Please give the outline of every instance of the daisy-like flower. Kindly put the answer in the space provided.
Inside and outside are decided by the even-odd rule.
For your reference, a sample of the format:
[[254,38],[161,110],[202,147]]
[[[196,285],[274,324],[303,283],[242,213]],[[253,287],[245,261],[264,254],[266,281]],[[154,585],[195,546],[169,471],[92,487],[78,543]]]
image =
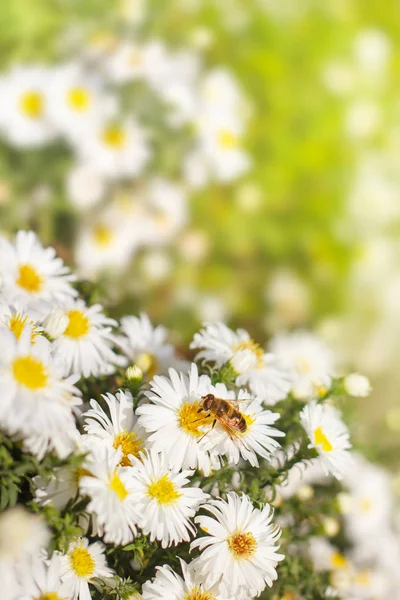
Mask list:
[[131,467],[121,467],[123,456],[120,450],[110,450],[106,447],[98,445],[92,448],[91,456],[88,463],[89,476],[84,476],[80,479],[79,487],[82,494],[89,496],[90,501],[87,507],[88,512],[95,515],[99,534],[103,536],[105,542],[117,545],[125,545],[132,541],[137,532],[136,527],[139,517],[139,513],[136,498],[133,494],[136,490],[136,485]]
[[330,473],[340,480],[351,463],[349,432],[347,427],[342,420],[340,412],[335,408],[327,404],[319,404],[314,400],[303,408],[300,414],[300,419],[303,426],[307,433],[310,440],[309,448],[315,448],[319,455],[326,474]]
[[3,344],[0,349],[0,392],[2,399],[0,414],[0,423],[9,434],[22,437],[27,445],[32,444],[36,454],[42,456],[48,450],[55,449],[59,456],[66,456],[74,448],[78,434],[72,412],[75,406],[81,403],[80,392],[74,386],[78,376],[71,376],[66,379],[62,378],[59,366],[52,356],[50,343],[43,336],[37,336],[34,344],[31,343],[32,333],[30,327],[26,326],[19,339],[5,329],[2,333]]
[[77,373],[87,377],[91,375],[109,374],[113,372],[116,364],[123,364],[124,360],[111,349],[115,341],[111,328],[117,324],[115,320],[105,317],[99,304],[87,307],[82,299],[77,300],[69,302],[65,309],[65,313],[69,320],[68,325],[63,333],[53,344],[55,355],[63,366],[65,374]]
[[[20,301],[24,303],[27,309],[40,309],[43,305],[43,301],[52,304],[56,303],[61,305],[78,294],[70,284],[75,278],[63,264],[62,260],[56,257],[54,248],[43,248],[33,232],[18,231],[13,245],[0,236],[0,267],[2,278],[1,294],[7,302],[12,303]],[[42,316],[46,316],[49,310]]]
[[239,329],[235,332],[222,323],[208,323],[200,332],[196,333],[190,347],[200,350],[195,359],[213,362],[218,368],[229,361],[236,371],[239,368],[236,384],[240,386],[248,385],[252,393],[267,404],[272,405],[285,398],[291,388],[292,376],[288,369],[281,364],[273,354],[266,354],[262,348],[251,338],[247,331]]
[[143,600],[164,600],[168,597],[168,600],[222,600],[221,596],[217,596],[208,590],[207,582],[198,583],[195,578],[195,574],[191,563],[188,564],[181,560],[182,577],[173,571],[168,565],[156,568],[156,577],[151,581],[147,581],[143,586],[142,594]]
[[327,539],[319,537],[312,537],[309,541],[309,552],[315,568],[318,571],[325,571],[348,570],[351,564],[340,551],[331,544]]
[[65,583],[62,582],[60,573],[61,567],[61,561],[60,554],[56,552],[49,559],[44,552],[42,556],[35,556],[28,568],[20,568],[20,578],[22,581],[21,585],[22,591],[19,600],[35,600],[39,598],[43,598],[47,600],[63,600],[69,596],[68,589]]
[[40,319],[41,310],[48,310],[48,306],[46,303],[42,303],[41,309],[37,312],[33,310],[26,311],[22,303],[17,303],[16,305],[0,304],[0,328],[5,328],[12,332],[18,340],[27,325],[31,328],[31,342],[35,343],[35,337],[41,333],[42,329],[37,323]]
[[[229,463],[238,464],[240,457],[249,461],[252,466],[259,466],[257,454],[268,460],[280,445],[274,438],[286,435],[272,426],[279,418],[279,414],[264,409],[257,399],[252,399],[249,393],[241,389],[237,395],[234,391],[228,390],[224,384],[218,383],[212,390],[216,397],[232,401],[238,401],[237,407],[246,422],[246,431],[227,433],[218,420],[210,432],[205,434],[205,441],[220,455],[227,455]],[[211,427],[213,418],[209,418]]]
[[61,563],[61,577],[70,595],[71,600],[90,600],[91,596],[89,586],[93,578],[105,578],[112,577],[113,572],[107,565],[104,553],[105,548],[102,543],[96,542],[89,545],[87,538],[79,538],[70,544],[67,554],[60,557]]
[[142,78],[144,73],[144,58],[145,60],[144,50],[141,46],[127,41],[122,41],[117,47],[105,63],[105,68],[110,79],[118,84],[122,84],[134,80]]
[[227,496],[227,500],[214,500],[202,507],[214,516],[198,515],[195,520],[208,535],[192,542],[191,549],[199,547],[201,554],[192,564],[198,577],[203,581],[207,581],[208,589],[214,591],[224,597],[231,597],[242,599],[259,595],[267,585],[271,587],[273,582],[277,577],[276,564],[285,557],[278,553],[277,541],[281,534],[280,528],[272,524],[272,510],[267,503],[262,510],[255,509],[247,496],[240,497],[231,491]]
[[133,496],[136,508],[140,516],[138,523],[145,535],[150,535],[150,541],[159,540],[163,548],[190,540],[190,534],[195,534],[195,529],[190,520],[195,514],[200,505],[206,501],[208,497],[199,487],[185,487],[189,482],[190,471],[175,472],[168,469],[164,457],[150,450],[150,453],[142,454],[139,460],[134,457],[134,487]]
[[178,362],[175,356],[174,346],[166,342],[168,331],[162,326],[153,326],[147,314],[141,312],[140,317],[128,316],[122,318],[120,331],[125,335],[119,338],[119,342],[130,361],[139,366],[149,379],[153,378],[155,374],[167,374],[168,368],[176,366]]
[[298,332],[277,335],[272,341],[270,345],[270,349],[293,373],[293,380],[292,391],[297,398],[309,398],[316,394],[325,392],[330,387],[331,379],[335,368],[333,353],[320,339],[313,334],[305,331],[296,331]]
[[130,466],[131,462],[130,455],[138,457],[141,450],[143,450],[146,436],[144,431],[139,425],[133,409],[133,399],[130,392],[118,391],[115,396],[110,393],[102,396],[108,407],[110,417],[93,398],[90,402],[92,408],[82,415],[85,420],[85,424],[84,428],[88,436],[106,444],[109,449],[119,449],[122,453],[122,457],[120,463],[123,466]]
[[201,408],[200,398],[210,391],[211,385],[210,377],[203,375],[199,376],[197,367],[193,362],[189,374],[177,373],[173,368],[169,369],[169,378],[156,375],[151,383],[151,390],[146,394],[152,403],[140,405],[136,412],[139,416],[139,423],[150,435],[148,439],[149,446],[156,452],[162,453],[166,458],[168,466],[174,471],[187,468],[194,469],[198,468],[208,475],[211,467],[219,468],[220,462],[216,454],[205,450],[204,426],[208,426],[210,421],[198,412]]
[[146,244],[153,246],[167,243],[174,239],[178,231],[182,229],[187,220],[187,198],[182,188],[177,184],[164,178],[158,177],[154,177],[147,186],[146,193],[147,208],[149,215],[149,222],[145,240]]

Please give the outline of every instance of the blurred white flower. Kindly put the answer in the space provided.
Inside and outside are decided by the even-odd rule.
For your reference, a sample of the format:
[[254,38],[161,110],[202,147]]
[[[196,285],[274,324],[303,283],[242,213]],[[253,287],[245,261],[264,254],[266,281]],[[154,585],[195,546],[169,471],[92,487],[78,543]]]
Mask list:
[[82,163],[78,163],[71,169],[67,175],[66,184],[66,190],[68,198],[71,202],[81,210],[85,210],[90,208],[99,202],[105,193],[105,184],[104,180],[95,168]]
[[365,397],[369,395],[372,389],[371,385],[367,377],[357,373],[353,373],[346,376],[344,380],[344,387],[347,393],[352,396],[359,397]]

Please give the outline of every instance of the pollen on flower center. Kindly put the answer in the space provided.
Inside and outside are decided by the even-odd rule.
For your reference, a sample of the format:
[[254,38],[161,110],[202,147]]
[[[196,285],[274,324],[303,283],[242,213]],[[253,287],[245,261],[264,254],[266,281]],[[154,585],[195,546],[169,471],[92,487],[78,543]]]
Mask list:
[[347,564],[347,562],[344,556],[339,552],[335,552],[331,557],[331,561],[332,565],[336,568],[344,568]]
[[321,446],[322,446],[323,451],[328,452],[332,451],[333,447],[326,436],[323,432],[321,427],[319,427],[314,430],[315,444]]
[[19,266],[19,277],[16,281],[17,285],[23,288],[29,292],[34,293],[41,291],[43,283],[42,278],[32,266],[28,264],[23,264]]
[[37,119],[41,117],[44,111],[44,100],[43,95],[39,92],[32,90],[26,92],[21,96],[20,101],[20,107],[23,113],[28,117],[32,119]]
[[82,112],[86,111],[90,106],[91,99],[90,94],[85,88],[81,87],[73,87],[68,91],[67,96],[67,102],[71,108],[77,111]]
[[234,556],[234,558],[241,559],[248,559],[252,557],[255,553],[257,547],[257,543],[252,533],[250,532],[239,532],[231,535],[228,539],[228,545],[229,549]]
[[112,230],[108,227],[104,225],[99,224],[94,228],[93,233],[93,238],[96,244],[100,247],[104,248],[110,245],[112,241],[114,236]]
[[95,563],[89,551],[81,546],[79,546],[70,551],[69,556],[71,561],[71,565],[73,570],[78,577],[87,578],[94,574],[95,568]]
[[157,480],[152,482],[148,487],[147,494],[152,498],[156,499],[159,504],[164,505],[171,505],[175,503],[177,499],[183,495],[178,493],[176,485],[170,480],[168,474],[167,474]]
[[249,350],[256,356],[257,360],[257,368],[264,368],[264,361],[263,359],[264,355],[264,351],[262,347],[258,343],[251,339],[234,344],[233,348],[232,348],[235,353],[241,350]]
[[126,135],[124,131],[121,126],[117,125],[110,125],[103,130],[102,135],[102,139],[105,144],[113,149],[121,149],[125,146],[126,142]]
[[179,410],[178,417],[179,426],[186,432],[193,436],[199,437],[205,434],[200,428],[211,423],[209,419],[202,415],[206,414],[199,411],[201,404],[197,401],[193,403],[184,402]]
[[37,598],[34,599],[37,600],[66,600],[66,598],[64,597],[59,596],[58,593],[54,592],[46,592],[46,593],[41,595]]
[[120,448],[123,454],[123,456],[120,462],[120,466],[130,466],[131,464],[129,457],[131,455],[138,457],[140,452],[143,448],[143,443],[141,439],[137,437],[133,431],[129,432],[127,430],[123,430],[115,436],[113,446],[115,449]]
[[224,149],[232,149],[238,146],[238,139],[236,135],[234,135],[231,131],[227,130],[221,130],[218,135],[218,139],[220,146]]
[[207,592],[205,592],[199,588],[197,587],[189,591],[188,591],[184,597],[184,600],[216,600],[216,597]]
[[41,361],[29,356],[21,357],[14,360],[13,365],[13,375],[17,382],[32,390],[37,390],[45,387],[47,383],[48,377],[45,367]]
[[119,476],[118,476],[116,471],[114,471],[112,478],[109,483],[108,485],[111,490],[114,491],[120,500],[124,500],[128,495],[128,492],[125,487]]
[[64,333],[64,335],[68,336],[72,338],[78,338],[82,337],[88,333],[89,329],[89,321],[87,317],[81,311],[77,310],[70,310],[68,313],[69,323]]

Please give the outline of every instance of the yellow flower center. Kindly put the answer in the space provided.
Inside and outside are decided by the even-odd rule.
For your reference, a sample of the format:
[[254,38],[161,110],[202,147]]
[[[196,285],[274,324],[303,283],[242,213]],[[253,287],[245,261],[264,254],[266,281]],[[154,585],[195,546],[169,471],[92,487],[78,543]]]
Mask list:
[[21,96],[20,101],[20,107],[23,113],[28,117],[32,119],[39,119],[42,115],[44,111],[44,100],[43,95],[39,92],[32,90],[26,92]]
[[312,369],[309,361],[302,357],[297,357],[294,362],[295,362],[295,368],[297,372],[301,375],[307,375],[311,373]]
[[179,494],[176,486],[169,478],[168,474],[167,474],[155,481],[154,481],[148,486],[147,495],[157,500],[160,505],[165,505],[169,506],[175,503],[177,499],[183,495]]
[[233,555],[237,559],[248,559],[252,557],[255,553],[257,548],[257,543],[252,533],[250,532],[242,533],[244,532],[238,532],[231,535],[228,539],[228,545],[229,549]]
[[111,489],[118,497],[121,501],[126,500],[124,499],[128,496],[128,492],[125,487],[125,486],[118,475],[116,471],[114,471],[113,475],[108,485],[109,489]]
[[57,594],[59,593],[53,592],[47,592],[34,599],[35,600],[67,600],[66,597],[62,597]]
[[141,370],[141,371],[147,375],[149,379],[152,379],[157,372],[158,368],[158,362],[156,356],[152,354],[148,353],[143,353],[137,357],[135,363]]
[[218,140],[219,144],[223,149],[227,150],[232,149],[238,146],[238,140],[237,136],[230,131],[228,130],[221,130],[218,135]]
[[16,281],[17,285],[18,285],[26,290],[31,293],[37,293],[41,291],[43,282],[42,278],[32,266],[28,264],[23,264],[19,266],[19,277]]
[[72,568],[75,574],[79,577],[87,579],[94,573],[95,569],[95,563],[89,551],[82,546],[78,546],[68,554],[70,559]]
[[102,248],[108,247],[111,243],[114,237],[112,230],[108,226],[98,224],[93,231],[93,237],[95,244]]
[[347,562],[344,556],[339,552],[336,552],[332,554],[331,559],[332,566],[335,568],[343,568],[347,566]]
[[371,509],[373,505],[373,504],[371,500],[372,499],[366,498],[361,501],[360,506],[362,512],[369,512]]
[[355,577],[355,582],[364,587],[366,587],[370,585],[371,581],[371,576],[369,571],[367,570],[363,570],[358,573]]
[[18,340],[20,338],[24,328],[27,323],[32,326],[31,335],[31,343],[34,344],[34,338],[39,335],[38,328],[34,326],[34,322],[31,320],[28,321],[28,316],[22,317],[21,313],[15,313],[17,314],[12,314],[9,321],[8,326],[10,330],[15,336]]
[[241,413],[246,422],[247,426],[247,430],[246,433],[248,433],[248,430],[255,421],[255,418],[247,414]]
[[180,427],[186,432],[195,437],[199,437],[204,435],[204,431],[200,428],[206,425],[210,425],[211,419],[205,418],[206,412],[198,412],[201,407],[200,403],[197,401],[193,403],[185,402],[178,411],[178,422]]
[[319,446],[322,446],[323,451],[328,452],[332,451],[333,447],[326,436],[323,432],[321,427],[317,427],[314,431],[315,442],[314,443]]
[[91,96],[89,92],[85,88],[81,87],[72,87],[67,93],[67,102],[70,107],[74,110],[80,112],[84,112],[88,110],[90,106],[91,100]]
[[188,591],[184,597],[184,600],[216,600],[216,597],[207,592],[205,592],[199,588],[197,587],[189,591]]
[[88,333],[89,329],[89,322],[88,318],[84,315],[82,311],[78,310],[70,310],[68,313],[69,323],[64,333],[64,335],[71,337],[76,339],[84,336]]
[[129,65],[132,67],[139,67],[142,62],[142,56],[140,52],[138,51],[134,51],[130,53],[129,60]]
[[260,369],[265,366],[263,356],[264,358],[264,351],[262,347],[257,343],[251,339],[244,341],[240,342],[233,345],[232,349],[235,353],[241,350],[250,350],[254,354],[257,359],[257,368]]
[[102,139],[105,144],[113,149],[120,150],[125,146],[126,142],[126,134],[120,125],[110,125],[104,129],[102,135]]
[[14,360],[13,365],[13,374],[16,381],[20,384],[32,390],[37,390],[45,387],[47,383],[48,377],[45,367],[41,361],[29,356],[21,357]]
[[129,432],[124,430],[117,434],[114,440],[113,446],[115,449],[120,448],[123,454],[123,456],[120,462],[120,466],[132,466],[128,455],[132,455],[138,457],[140,452],[143,448],[144,445],[141,439],[137,437],[133,431]]

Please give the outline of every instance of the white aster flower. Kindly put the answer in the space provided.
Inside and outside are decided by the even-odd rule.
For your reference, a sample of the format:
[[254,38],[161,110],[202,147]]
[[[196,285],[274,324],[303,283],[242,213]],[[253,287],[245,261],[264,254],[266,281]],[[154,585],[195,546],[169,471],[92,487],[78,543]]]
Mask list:
[[16,303],[15,305],[1,304],[0,302],[0,328],[5,328],[12,332],[17,339],[20,338],[26,326],[30,327],[31,335],[31,343],[34,343],[36,336],[42,332],[42,328],[37,324],[41,319],[41,312],[48,310],[48,306],[46,303],[42,303],[38,312],[35,310],[30,309],[27,311],[22,303]]
[[183,189],[178,184],[161,177],[153,177],[147,187],[145,195],[149,221],[144,241],[147,245],[162,245],[167,243],[174,239],[178,231],[181,230],[187,221],[187,207],[188,201]]
[[154,451],[162,453],[166,458],[169,467],[177,472],[181,469],[200,469],[208,476],[211,467],[219,468],[220,462],[217,456],[206,451],[203,427],[209,424],[209,420],[205,418],[199,413],[201,397],[210,391],[211,382],[208,376],[204,375],[199,377],[197,367],[193,362],[189,374],[177,373],[173,368],[169,369],[169,378],[162,376],[155,376],[151,384],[151,390],[146,393],[152,404],[142,404],[136,411],[139,416],[139,424],[149,433],[148,444]]
[[168,368],[177,366],[178,361],[175,355],[174,347],[166,341],[169,332],[162,326],[153,326],[147,314],[141,312],[140,317],[130,316],[122,317],[120,330],[125,337],[120,337],[118,341],[131,362],[137,365],[151,380],[155,374],[167,374]]
[[67,554],[60,557],[61,563],[61,577],[70,595],[70,600],[90,600],[91,596],[89,586],[93,578],[107,578],[112,576],[113,572],[107,565],[104,553],[105,547],[99,541],[89,545],[87,538],[80,538],[70,544]]
[[320,457],[326,473],[332,473],[336,478],[341,479],[351,463],[349,432],[347,427],[342,420],[340,412],[335,408],[327,404],[319,404],[314,400],[303,408],[300,414],[300,419],[303,426],[307,433],[310,440],[309,448],[315,448]]
[[120,390],[114,395],[109,393],[102,396],[108,407],[110,417],[94,399],[90,400],[91,409],[82,415],[85,420],[84,428],[89,437],[94,437],[97,441],[105,443],[110,450],[113,448],[121,451],[122,455],[120,463],[123,466],[131,466],[130,455],[138,457],[140,452],[144,447],[145,440],[146,436],[144,431],[139,425],[133,409],[133,399],[130,392],[125,392]]
[[281,533],[279,528],[271,523],[273,514],[270,507],[267,503],[262,510],[255,509],[246,495],[240,497],[231,491],[227,496],[227,501],[215,500],[202,507],[214,516],[197,516],[195,520],[208,535],[192,542],[191,549],[198,547],[202,554],[192,562],[193,566],[198,577],[203,581],[207,581],[208,589],[215,591],[224,597],[231,597],[242,599],[252,596],[258,596],[267,585],[271,587],[273,582],[277,577],[276,564],[285,557],[277,552],[279,548],[276,543]]
[[[235,383],[239,386],[248,385],[252,393],[266,403],[271,405],[285,398],[291,388],[292,376],[287,367],[283,366],[273,354],[268,354],[251,338],[247,331],[239,329],[234,332],[221,322],[207,324],[200,332],[196,333],[190,347],[200,350],[195,359],[213,362],[219,367],[228,362],[239,367],[243,371],[239,373]],[[237,354],[248,349],[252,354],[252,360],[249,359],[249,354]],[[243,369],[247,366],[248,370]]]
[[348,570],[351,564],[340,551],[331,544],[327,539],[320,537],[312,537],[309,541],[309,552],[316,571],[325,571]]
[[297,331],[293,333],[279,334],[273,339],[270,345],[270,350],[285,364],[292,370],[294,378],[292,389],[295,396],[300,399],[311,397],[316,393],[323,392],[330,388],[331,378],[335,369],[333,353],[324,343],[313,334],[305,331]]
[[136,525],[139,518],[139,512],[136,497],[132,494],[137,490],[132,467],[124,467],[120,465],[124,454],[119,450],[110,450],[105,446],[98,445],[96,449],[94,445],[88,463],[88,468],[90,475],[81,477],[79,484],[80,493],[89,497],[90,501],[87,507],[88,512],[95,515],[98,532],[103,538],[105,542],[117,545],[125,545],[132,541],[137,532]]
[[42,66],[18,66],[0,79],[0,128],[11,143],[19,147],[34,147],[44,144],[54,137],[55,130],[49,120],[47,112],[47,95],[50,73]]
[[67,197],[75,206],[82,210],[89,209],[99,202],[103,196],[106,188],[104,180],[95,168],[83,163],[79,163],[71,168],[67,175],[65,185]]
[[27,309],[38,309],[43,305],[43,301],[51,304],[55,303],[62,304],[78,294],[70,284],[75,278],[63,264],[62,260],[56,257],[54,248],[43,248],[34,232],[19,231],[16,236],[14,245],[0,237],[0,270],[2,277],[2,285],[1,292],[4,299],[9,303],[21,301],[25,304]]
[[353,373],[346,376],[344,380],[344,387],[346,392],[350,395],[356,397],[367,397],[370,393],[372,389],[371,385],[368,378],[358,373]]
[[195,574],[191,563],[188,564],[181,560],[182,576],[178,575],[167,565],[162,566],[156,568],[156,577],[151,581],[144,582],[142,594],[143,600],[222,600],[221,596],[217,596],[208,590],[207,582],[198,583],[195,578]]
[[59,553],[55,552],[49,559],[45,553],[41,556],[34,556],[28,568],[20,566],[19,573],[21,581],[21,594],[18,600],[35,600],[39,599],[52,600],[63,600],[69,596],[69,592],[66,584],[61,581],[61,558]]
[[69,501],[77,494],[79,487],[79,481],[82,476],[90,473],[83,467],[77,467],[76,469],[62,468],[55,469],[50,480],[45,479],[40,476],[36,476],[33,480],[36,487],[34,500],[41,506],[51,505],[61,510],[66,506]]
[[67,456],[75,445],[78,434],[71,409],[81,403],[80,393],[74,386],[78,376],[72,376],[63,380],[59,366],[52,356],[52,346],[43,336],[37,336],[33,345],[31,341],[31,330],[27,325],[18,340],[11,332],[4,330],[2,334],[3,344],[0,349],[0,392],[2,399],[0,418],[1,425],[12,435],[22,437],[27,445],[36,449],[35,454],[42,456],[48,450],[55,449],[59,456]]
[[63,310],[55,306],[52,310],[44,320],[42,324],[45,331],[51,338],[56,339],[62,335],[65,331],[69,323],[69,319]]
[[138,523],[145,535],[150,535],[150,541],[159,540],[163,548],[190,540],[190,534],[195,534],[195,528],[190,520],[195,514],[200,505],[204,503],[208,497],[199,487],[185,487],[189,482],[190,471],[185,470],[178,473],[168,469],[165,458],[155,452],[151,451],[141,455],[140,459],[134,458],[134,489],[133,496],[136,508],[140,516]]
[[[217,421],[211,431],[207,432],[204,438],[209,447],[220,455],[226,455],[230,464],[238,464],[240,457],[249,461],[252,466],[259,466],[258,455],[268,460],[280,445],[274,438],[286,435],[272,426],[279,418],[279,414],[264,409],[257,399],[253,399],[247,391],[241,389],[237,395],[234,391],[228,390],[224,384],[218,383],[212,388],[212,392],[216,397],[228,400],[233,402],[237,401],[237,408],[246,421],[246,430],[242,432],[228,431]],[[211,428],[213,419],[212,414],[209,423]]]
[[143,78],[145,65],[144,64],[145,56],[144,49],[138,44],[123,40],[105,62],[105,67],[107,74],[111,81],[121,84],[138,79]]
[[115,370],[115,365],[125,362],[111,349],[115,341],[111,328],[117,324],[113,319],[105,317],[102,311],[102,307],[98,304],[87,307],[83,300],[79,299],[68,304],[64,311],[69,321],[64,333],[55,340],[53,344],[55,355],[63,367],[65,374],[77,373],[87,377],[91,375],[110,374]]

